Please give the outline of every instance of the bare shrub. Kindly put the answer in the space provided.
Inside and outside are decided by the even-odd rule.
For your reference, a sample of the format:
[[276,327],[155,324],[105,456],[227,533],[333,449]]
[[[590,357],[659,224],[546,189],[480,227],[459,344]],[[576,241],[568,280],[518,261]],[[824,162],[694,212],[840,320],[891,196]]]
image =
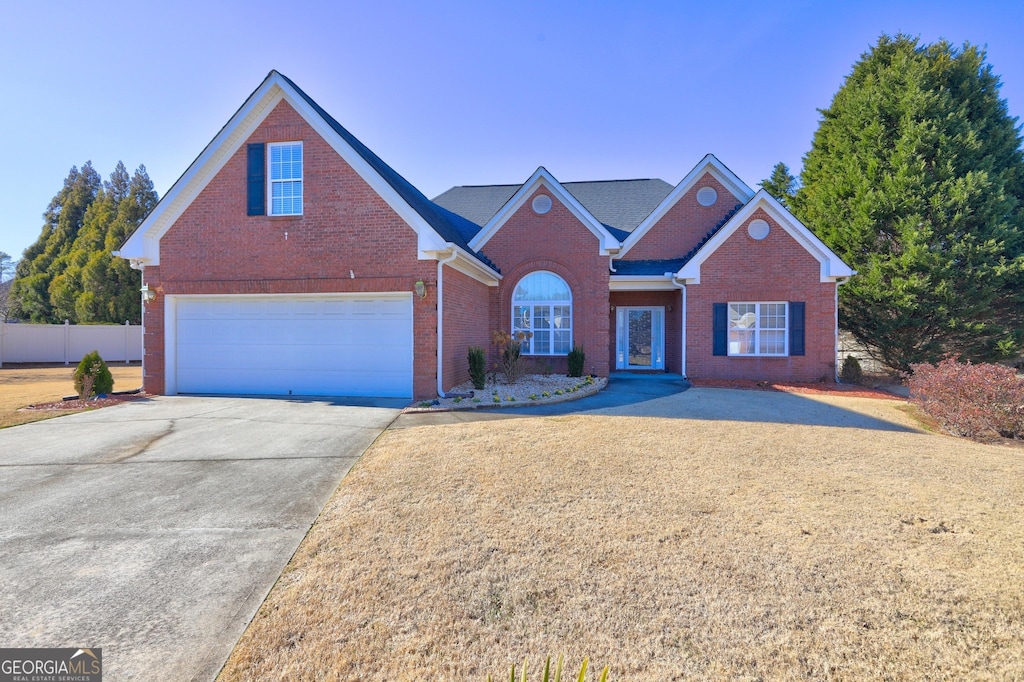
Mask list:
[[532,333],[520,331],[511,334],[503,330],[492,331],[492,341],[498,349],[501,368],[506,377],[508,384],[515,384],[525,371],[525,366],[521,359],[522,343],[532,337]]
[[925,363],[912,366],[913,374],[909,380],[911,400],[931,416],[946,430],[953,434],[973,438],[1000,436],[1015,438],[1024,438],[1024,384],[1014,368],[996,364],[982,364],[962,363],[953,358],[947,358],[935,366]]

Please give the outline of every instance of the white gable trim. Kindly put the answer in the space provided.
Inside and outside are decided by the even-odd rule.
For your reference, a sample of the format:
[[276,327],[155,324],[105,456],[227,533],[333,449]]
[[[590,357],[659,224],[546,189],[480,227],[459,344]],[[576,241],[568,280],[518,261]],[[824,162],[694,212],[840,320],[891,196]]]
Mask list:
[[158,265],[160,261],[159,241],[181,215],[280,102],[284,99],[418,235],[418,257],[422,260],[433,259],[427,252],[445,249],[445,240],[334,130],[280,74],[273,70],[177,181],[121,249],[122,257],[137,260],[150,265]]
[[452,242],[448,242],[444,251],[432,251],[428,253],[429,258],[444,262],[444,264],[488,286],[494,287],[498,285],[503,276],[480,262],[477,258]]
[[674,205],[693,188],[705,174],[709,174],[733,194],[739,203],[747,203],[754,195],[754,191],[712,154],[709,153],[693,168],[647,217],[631,233],[623,243],[619,258],[625,256],[643,237],[653,226],[657,224]]
[[539,187],[543,187],[562,203],[586,227],[600,240],[600,255],[612,255],[620,249],[620,242],[570,193],[543,167],[539,167],[534,173],[476,235],[468,244],[472,249],[479,251],[525,203]]
[[688,284],[700,284],[700,268],[703,262],[723,244],[759,209],[763,209],[792,237],[809,253],[820,262],[820,282],[833,282],[857,274],[805,226],[765,190],[761,189],[752,199],[729,220],[679,271],[676,277]]

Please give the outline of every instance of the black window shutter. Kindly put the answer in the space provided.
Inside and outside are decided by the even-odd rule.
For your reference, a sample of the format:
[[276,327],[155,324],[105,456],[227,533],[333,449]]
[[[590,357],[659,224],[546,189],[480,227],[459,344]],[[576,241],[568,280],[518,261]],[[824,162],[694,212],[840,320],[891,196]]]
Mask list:
[[729,353],[727,351],[728,329],[728,312],[726,303],[715,303],[713,306],[713,356],[725,356]]
[[805,356],[805,302],[789,302],[789,354],[792,356]]
[[247,216],[265,215],[266,211],[265,152],[265,146],[261,144],[247,144]]

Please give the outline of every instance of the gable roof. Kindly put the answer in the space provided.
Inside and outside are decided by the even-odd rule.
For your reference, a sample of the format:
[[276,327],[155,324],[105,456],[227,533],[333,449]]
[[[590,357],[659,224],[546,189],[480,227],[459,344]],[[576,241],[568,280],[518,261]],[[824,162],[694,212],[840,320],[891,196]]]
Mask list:
[[634,230],[624,239],[619,257],[625,256],[643,237],[686,193],[690,191],[705,174],[709,174],[731,192],[741,204],[749,201],[754,195],[754,191],[712,154],[709,153],[678,183]]
[[687,255],[684,263],[676,274],[676,279],[683,280],[690,284],[700,284],[700,268],[704,261],[709,257],[759,209],[763,209],[770,217],[811,255],[820,263],[820,282],[835,281],[857,274],[792,214],[765,190],[761,189],[745,204],[733,213],[722,226],[708,233],[700,245]]
[[432,202],[343,127],[292,81],[276,71],[271,71],[264,80],[187,169],[122,247],[120,256],[150,264],[159,264],[159,240],[196,197],[280,101],[284,100],[366,181],[417,234],[420,258],[429,258],[453,248],[475,261],[485,279],[493,279],[498,270],[486,259],[469,247],[469,241],[479,227]]
[[620,246],[619,238],[607,227],[599,221],[543,167],[538,167],[531,177],[516,190],[497,213],[492,216],[470,242],[470,248],[481,249],[538,188],[543,187],[559,201],[589,230],[600,240],[601,255],[607,255],[617,252]]
[[[660,179],[628,179],[561,183],[562,187],[572,195],[595,218],[622,240],[653,211],[672,189],[672,185]],[[459,186],[451,188],[433,199],[434,203],[446,208],[481,226],[485,225],[509,200],[522,185],[486,185],[482,186]]]

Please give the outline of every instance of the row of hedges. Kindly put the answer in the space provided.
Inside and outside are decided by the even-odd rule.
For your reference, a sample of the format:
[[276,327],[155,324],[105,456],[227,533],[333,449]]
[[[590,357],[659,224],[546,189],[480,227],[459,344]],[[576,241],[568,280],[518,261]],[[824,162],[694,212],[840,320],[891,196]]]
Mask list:
[[933,418],[946,430],[953,434],[973,438],[995,437],[1024,438],[1024,382],[1014,368],[996,364],[983,364],[961,363],[952,358],[948,358],[937,365],[919,364],[912,366],[913,374],[908,381],[912,401]]

